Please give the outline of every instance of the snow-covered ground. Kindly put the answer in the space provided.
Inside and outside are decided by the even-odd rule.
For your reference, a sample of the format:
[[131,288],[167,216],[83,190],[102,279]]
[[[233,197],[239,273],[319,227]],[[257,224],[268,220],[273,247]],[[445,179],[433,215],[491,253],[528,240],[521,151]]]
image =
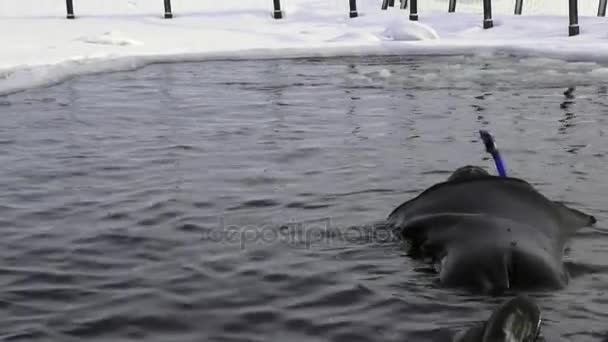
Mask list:
[[76,20],[65,20],[65,0],[20,0],[15,1],[0,1],[0,30],[2,37],[0,48],[0,94],[60,81],[77,74],[133,69],[153,62],[202,60],[212,58],[253,58],[393,54],[463,54],[477,53],[490,56],[496,51],[558,59],[608,62],[608,18],[596,18],[597,0],[581,0],[580,16],[581,35],[568,38],[567,0],[524,0],[524,16],[512,16],[513,0],[494,0],[495,28],[483,31],[480,3],[462,0],[457,13],[447,14],[446,0],[419,1],[420,22],[408,21],[408,12],[393,8],[386,11],[380,11],[381,0],[357,0],[360,18],[348,19],[348,0],[283,0],[285,20],[271,19],[272,0],[217,1],[213,0],[172,0],[175,19],[162,19],[163,5],[161,0],[74,0]]

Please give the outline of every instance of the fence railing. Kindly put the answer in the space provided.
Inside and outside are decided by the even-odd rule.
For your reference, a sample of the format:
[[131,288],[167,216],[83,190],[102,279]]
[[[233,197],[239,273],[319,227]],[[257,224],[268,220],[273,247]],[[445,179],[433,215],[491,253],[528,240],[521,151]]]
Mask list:
[[[410,20],[415,21],[419,20],[418,19],[417,0],[410,0]],[[395,0],[383,0],[381,7],[382,10],[387,10],[388,7],[394,7],[395,4]],[[408,5],[408,0],[401,0],[400,10],[401,9],[407,9]]]
[[[578,0],[569,0],[569,24],[568,31],[570,36],[578,35],[580,31],[578,23]],[[485,30],[493,27],[492,10],[492,0],[483,0],[483,26]],[[417,0],[409,0],[409,7],[408,0],[400,0],[400,10],[410,8],[409,19],[413,21],[418,20],[418,11]],[[276,19],[281,19],[285,16],[281,6],[280,0],[273,0],[273,9],[272,16]],[[608,0],[599,0],[598,7],[597,16],[606,17],[606,12]],[[169,19],[173,18],[171,4],[171,0],[164,0],[164,18]],[[356,0],[349,0],[349,17],[354,18],[358,17],[357,5]],[[76,19],[74,11],[73,0],[66,0],[67,15],[67,19]],[[524,4],[524,0],[514,0],[514,15],[521,15]],[[381,10],[387,10],[387,7],[395,7],[395,0],[383,0],[381,6]],[[457,4],[457,0],[449,0],[448,9],[450,13],[456,12]]]

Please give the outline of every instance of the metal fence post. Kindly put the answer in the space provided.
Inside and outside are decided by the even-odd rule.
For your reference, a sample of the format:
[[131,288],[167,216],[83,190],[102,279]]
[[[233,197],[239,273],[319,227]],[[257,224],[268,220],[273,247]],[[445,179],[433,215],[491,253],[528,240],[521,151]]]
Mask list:
[[577,35],[581,32],[580,31],[578,23],[578,1],[576,0],[569,0],[569,36],[573,36]]
[[450,3],[448,7],[448,13],[452,13],[456,12],[456,0],[450,0]]
[[483,23],[483,27],[484,29],[488,29],[493,27],[492,13],[491,6],[491,0],[483,0],[484,19]]
[[401,0],[401,4],[400,9],[406,9],[407,7],[408,2],[407,1],[409,0]]
[[598,16],[605,17],[606,15],[607,3],[608,1],[606,0],[600,0],[599,3],[598,12]]
[[456,8],[456,0],[450,0],[449,3],[449,5],[448,12],[451,13],[455,12]]
[[66,18],[69,19],[75,19],[74,11],[73,6],[73,1],[71,0],[66,0],[67,15]]
[[523,4],[523,0],[516,0],[515,9],[514,13],[516,14],[514,15],[521,15],[522,13]]
[[410,3],[410,12],[409,19],[412,21],[416,21],[418,20],[417,1],[418,0],[411,0]]
[[382,10],[387,10],[388,6],[388,0],[383,0],[381,7]]
[[169,19],[173,18],[172,10],[171,8],[171,4],[170,0],[164,0],[164,7],[165,11],[164,16],[165,19]]
[[273,0],[274,9],[273,14],[273,18],[276,19],[281,19],[283,18],[283,14],[281,9],[280,0]]
[[389,4],[387,4],[391,7],[394,7],[395,0],[389,0]]
[[358,17],[357,7],[356,2],[356,0],[349,0],[349,5],[350,9],[349,13],[349,17],[352,18]]

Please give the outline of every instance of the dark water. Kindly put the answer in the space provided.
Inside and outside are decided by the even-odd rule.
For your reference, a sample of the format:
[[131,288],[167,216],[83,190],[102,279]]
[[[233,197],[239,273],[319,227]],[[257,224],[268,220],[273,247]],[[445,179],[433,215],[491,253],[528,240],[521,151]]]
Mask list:
[[[33,90],[0,98],[0,223],[1,341],[448,341],[457,332],[482,319],[502,300],[438,287],[435,275],[426,271],[426,265],[405,257],[405,248],[382,231],[368,226],[385,218],[393,208],[465,164],[479,164],[493,168],[477,138],[477,129],[488,128],[496,135],[511,174],[526,178],[548,196],[597,216],[599,227],[579,231],[566,258],[577,274],[564,291],[535,293],[546,319],[542,332],[548,341],[605,341],[608,335],[608,235],[605,230],[608,185],[607,94],[606,70],[595,64],[485,56],[408,59],[404,57],[280,60],[155,65],[133,72],[81,77],[50,88]],[[563,95],[567,87],[576,87],[570,96]]]

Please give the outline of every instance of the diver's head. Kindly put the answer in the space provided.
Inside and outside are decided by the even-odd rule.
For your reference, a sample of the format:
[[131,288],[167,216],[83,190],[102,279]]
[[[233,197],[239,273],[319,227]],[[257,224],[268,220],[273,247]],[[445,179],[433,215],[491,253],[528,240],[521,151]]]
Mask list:
[[489,173],[480,167],[476,166],[466,165],[468,166],[461,167],[454,171],[448,179],[448,181],[458,181],[469,180],[489,176]]

